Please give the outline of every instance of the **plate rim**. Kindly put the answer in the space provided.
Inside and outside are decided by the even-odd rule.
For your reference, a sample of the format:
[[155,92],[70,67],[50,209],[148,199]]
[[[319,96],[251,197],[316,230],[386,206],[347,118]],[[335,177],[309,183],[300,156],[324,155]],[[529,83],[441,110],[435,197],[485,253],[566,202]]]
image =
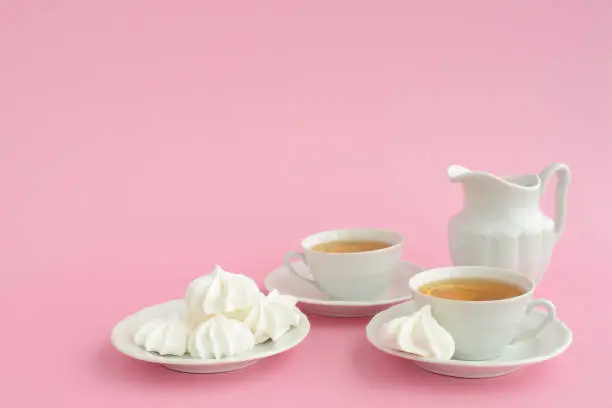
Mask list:
[[124,328],[129,325],[131,320],[141,314],[167,305],[174,304],[178,306],[179,302],[184,302],[184,299],[173,299],[167,301],[144,307],[135,312],[128,315],[115,324],[111,332],[111,344],[122,354],[137,360],[142,361],[166,365],[215,366],[239,363],[258,360],[280,354],[293,348],[303,342],[310,332],[311,326],[307,316],[300,309],[300,324],[292,329],[298,331],[298,335],[295,340],[281,347],[271,349],[264,352],[260,352],[256,354],[248,353],[248,356],[241,355],[220,359],[201,359],[173,357],[163,356],[147,352],[146,356],[136,355],[130,352],[129,348],[123,346],[126,342],[120,338],[125,334]]
[[[390,305],[410,300],[413,296],[408,286],[407,289],[408,293],[404,296],[374,301],[355,300],[353,301],[349,300],[317,299],[300,296],[286,292],[282,292],[280,293],[288,294],[298,299],[299,302],[312,305],[344,307],[360,307],[379,306]],[[263,285],[267,292],[278,289],[270,287],[269,279],[276,273],[282,273],[279,271],[284,270],[287,274],[288,272],[283,264],[269,273],[264,279]],[[413,274],[426,270],[408,260],[403,259],[399,262],[406,264],[415,271]]]
[[[511,361],[488,360],[480,361],[454,360],[438,360],[426,358],[385,347],[377,341],[375,327],[380,319],[381,320],[394,309],[399,308],[411,302],[410,301],[393,306],[378,313],[372,317],[366,326],[366,336],[369,342],[377,349],[387,354],[409,360],[419,364],[427,364],[471,368],[496,368],[500,369],[525,366],[538,363],[552,359],[566,351],[573,341],[573,334],[571,330],[561,319],[557,318],[553,322],[560,327],[567,333],[567,337],[564,343],[558,346],[546,354],[534,357]],[[533,313],[545,315],[546,312],[534,308]]]

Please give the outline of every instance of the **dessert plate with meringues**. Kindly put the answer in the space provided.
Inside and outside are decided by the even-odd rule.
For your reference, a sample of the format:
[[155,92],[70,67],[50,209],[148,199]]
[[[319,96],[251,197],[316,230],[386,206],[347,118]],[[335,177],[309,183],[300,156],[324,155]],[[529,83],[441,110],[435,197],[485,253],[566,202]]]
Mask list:
[[561,355],[572,343],[572,332],[556,315],[555,306],[548,300],[532,298],[534,282],[528,278],[512,271],[488,267],[449,267],[425,271],[414,276],[409,283],[414,293],[414,299],[386,310],[376,315],[366,327],[367,339],[378,349],[388,354],[410,360],[418,366],[433,373],[462,378],[485,378],[506,375],[527,366],[543,362]]
[[308,319],[296,306],[297,298],[273,291],[265,295],[259,291],[257,284],[248,276],[227,272],[217,265],[210,274],[197,278],[190,283],[183,299],[176,299],[142,309],[119,322],[112,330],[111,341],[117,350],[130,357],[147,362],[160,364],[168,369],[188,373],[215,373],[231,371],[246,367],[266,358],[289,350],[303,341],[309,332],[310,326]]
[[395,232],[378,229],[365,228],[361,229],[348,229],[322,232],[310,236],[301,241],[302,252],[291,252],[286,255],[284,265],[271,272],[264,280],[264,287],[269,291],[277,291],[297,298],[303,311],[316,314],[335,317],[356,317],[371,316],[393,305],[410,299],[411,293],[408,283],[409,279],[422,269],[410,262],[401,259],[404,240],[403,236]]

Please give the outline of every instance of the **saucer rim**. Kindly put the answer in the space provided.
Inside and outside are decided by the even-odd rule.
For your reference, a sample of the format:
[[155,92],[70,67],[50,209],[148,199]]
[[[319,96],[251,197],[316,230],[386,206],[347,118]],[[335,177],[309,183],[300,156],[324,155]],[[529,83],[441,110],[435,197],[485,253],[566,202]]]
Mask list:
[[[301,303],[312,305],[348,307],[362,307],[391,305],[411,300],[413,296],[409,286],[407,284],[407,294],[403,296],[380,300],[371,301],[361,300],[348,300],[318,299],[296,295],[288,292],[281,292],[281,293],[293,296]],[[264,288],[269,292],[276,290],[281,291],[276,288],[271,287],[269,281],[272,276],[277,273],[285,273],[291,277],[290,273],[284,265],[281,265],[268,274],[264,279],[263,284]],[[413,271],[412,275],[426,270],[408,260],[402,259],[399,263],[408,265]]]
[[[561,319],[556,318],[553,323],[558,326],[567,333],[567,340],[561,345],[556,347],[549,352],[535,357],[509,361],[501,361],[496,359],[480,361],[456,360],[440,360],[418,356],[389,348],[384,346],[377,341],[375,328],[388,321],[388,319],[379,324],[379,320],[383,320],[387,314],[391,314],[393,310],[408,304],[414,305],[411,300],[393,306],[378,313],[372,317],[366,326],[366,336],[369,342],[377,349],[385,353],[412,361],[419,364],[430,364],[459,367],[504,368],[520,367],[538,363],[552,359],[565,352],[569,347],[573,340],[573,332],[569,328]],[[534,309],[531,313],[537,313],[542,315],[546,315],[545,311]]]
[[179,309],[183,299],[174,299],[167,301],[144,307],[120,320],[113,328],[111,332],[111,344],[122,354],[140,361],[165,365],[184,366],[220,366],[230,364],[244,363],[249,361],[253,362],[285,352],[295,347],[305,340],[311,330],[311,326],[307,316],[300,310],[301,319],[299,325],[289,331],[297,331],[297,337],[291,342],[282,346],[278,346],[274,345],[273,348],[264,352],[256,352],[258,345],[247,355],[241,355],[220,359],[210,359],[188,358],[173,356],[163,356],[148,352],[144,355],[137,355],[130,351],[135,345],[131,339],[127,341],[123,338],[127,332],[133,331],[134,320],[140,315],[146,313],[150,313],[155,309],[160,309],[164,307],[173,307]]

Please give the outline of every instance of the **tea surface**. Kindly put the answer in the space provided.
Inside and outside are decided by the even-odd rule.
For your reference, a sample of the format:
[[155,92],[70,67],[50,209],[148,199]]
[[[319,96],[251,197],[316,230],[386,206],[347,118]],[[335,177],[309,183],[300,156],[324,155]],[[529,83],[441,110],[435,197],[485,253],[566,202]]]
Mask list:
[[420,292],[431,296],[453,300],[472,301],[488,301],[506,299],[516,297],[525,293],[524,289],[517,285],[500,280],[483,278],[452,278],[429,283],[422,285],[419,289]]
[[318,244],[310,248],[314,251],[333,253],[351,253],[371,251],[383,249],[393,245],[383,241],[358,241],[340,240],[338,241],[332,241]]

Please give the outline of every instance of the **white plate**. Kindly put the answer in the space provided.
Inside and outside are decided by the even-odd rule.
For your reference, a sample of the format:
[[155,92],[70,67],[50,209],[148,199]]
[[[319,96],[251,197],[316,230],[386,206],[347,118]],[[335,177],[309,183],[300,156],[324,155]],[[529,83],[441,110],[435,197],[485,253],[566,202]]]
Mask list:
[[268,342],[255,346],[253,351],[233,357],[218,360],[196,359],[190,357],[164,356],[146,351],[134,343],[132,337],[136,330],[146,321],[152,318],[169,316],[176,313],[182,314],[186,312],[186,306],[182,298],[145,308],[127,317],[117,324],[112,330],[111,341],[117,350],[130,357],[143,361],[160,364],[172,370],[189,373],[214,373],[231,371],[246,367],[260,360],[286,351],[296,346],[306,337],[310,330],[310,325],[307,317],[302,313],[299,326],[292,329],[275,342]]
[[[302,310],[316,314],[337,317],[356,317],[371,316],[393,305],[407,300],[412,297],[408,282],[411,276],[423,270],[408,261],[402,260],[395,271],[393,279],[388,291],[381,298],[370,301],[344,301],[331,299],[329,295],[295,277],[283,266],[279,267],[265,278],[264,285],[267,291],[277,290],[281,293],[292,295],[298,299]],[[311,277],[307,265],[300,261],[292,264],[297,271],[304,276]]]
[[[396,317],[408,315],[415,311],[415,306],[413,302],[406,302],[386,310],[373,317],[366,328],[367,339],[378,349],[386,353],[413,361],[418,366],[428,371],[438,374],[455,377],[468,378],[484,378],[501,376],[515,371],[523,367],[551,359],[561,354],[568,348],[572,341],[572,333],[568,327],[558,319],[546,327],[538,337],[507,346],[501,356],[495,359],[484,361],[463,361],[459,360],[439,361],[428,359],[415,355],[388,348],[380,340],[379,334],[383,325],[387,322]],[[534,329],[546,317],[546,313],[536,309],[530,313],[522,330]]]

